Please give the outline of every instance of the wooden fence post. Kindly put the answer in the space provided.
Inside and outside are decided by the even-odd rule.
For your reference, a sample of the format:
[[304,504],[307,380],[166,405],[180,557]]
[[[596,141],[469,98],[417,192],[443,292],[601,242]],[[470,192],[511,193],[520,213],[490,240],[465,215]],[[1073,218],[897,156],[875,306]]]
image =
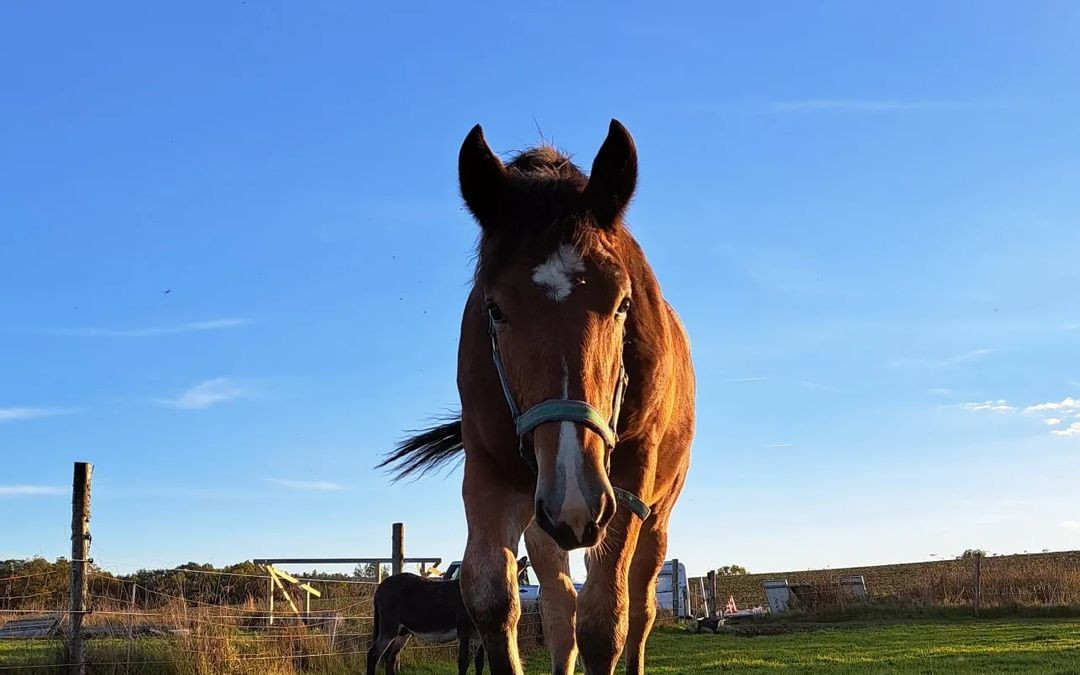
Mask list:
[[404,570],[404,559],[405,555],[404,548],[404,523],[394,523],[392,527],[392,574],[401,574]]
[[720,612],[718,604],[717,591],[717,579],[715,570],[709,570],[707,577],[707,584],[706,588],[708,600],[709,618],[715,619],[720,616]]
[[681,588],[679,570],[679,560],[675,557],[672,561],[672,572],[671,576],[672,590],[672,601],[673,617],[677,619],[680,615],[681,605],[681,601],[680,592]]
[[980,613],[981,597],[981,579],[982,555],[977,552],[974,556],[974,562],[975,566],[974,571],[974,616],[978,617]]
[[74,465],[72,505],[70,575],[69,583],[70,601],[69,615],[70,631],[69,661],[72,675],[86,675],[85,649],[82,631],[83,620],[87,610],[88,582],[87,573],[89,558],[90,534],[89,529],[92,464],[77,461]]
[[275,587],[273,575],[269,568],[267,568],[268,578],[268,625],[273,625],[274,621],[274,603]]

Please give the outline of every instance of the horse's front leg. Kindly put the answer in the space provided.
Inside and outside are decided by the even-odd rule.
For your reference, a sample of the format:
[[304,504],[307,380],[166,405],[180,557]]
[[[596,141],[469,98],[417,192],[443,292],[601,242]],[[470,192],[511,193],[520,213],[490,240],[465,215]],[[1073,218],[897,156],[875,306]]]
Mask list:
[[[667,546],[667,527],[671,503],[664,505],[666,512],[657,508],[642,527],[630,568],[628,580],[629,600],[629,631],[625,648],[626,675],[641,675],[645,672],[644,657],[646,642],[653,625],[657,611],[656,594],[656,581],[664,563]],[[673,588],[677,588],[677,577],[673,577]]]
[[466,458],[463,494],[469,533],[461,573],[461,587],[464,603],[480,635],[492,675],[523,675],[518,651],[517,624],[521,613],[517,578],[516,551],[522,533],[532,516],[533,505],[531,496],[519,494],[504,486],[502,479],[482,454]]
[[544,638],[551,656],[551,675],[572,675],[577,652],[574,633],[575,629],[576,594],[570,574],[568,553],[559,548],[556,542],[534,522],[525,530],[525,541],[531,564],[538,578],[540,589],[541,617]]
[[628,572],[642,522],[624,508],[620,508],[608,526],[605,538],[586,553],[588,564],[587,581],[578,595],[576,636],[586,675],[611,675],[623,650],[628,630]]

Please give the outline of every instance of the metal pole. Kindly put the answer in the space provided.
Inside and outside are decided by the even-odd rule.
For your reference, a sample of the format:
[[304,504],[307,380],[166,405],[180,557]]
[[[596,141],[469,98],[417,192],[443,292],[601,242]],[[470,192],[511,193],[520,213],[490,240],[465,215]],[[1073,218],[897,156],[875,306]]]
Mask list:
[[672,606],[674,618],[679,618],[680,614],[681,606],[680,590],[681,586],[679,576],[679,560],[676,558],[672,560],[672,572],[671,576],[672,590]]
[[392,527],[392,575],[400,574],[403,572],[405,555],[404,550],[404,523],[394,523]]
[[86,675],[85,648],[82,631],[83,620],[87,610],[88,583],[87,574],[89,556],[90,534],[89,529],[92,464],[77,461],[74,465],[71,532],[70,593],[70,647],[69,657],[72,675]]

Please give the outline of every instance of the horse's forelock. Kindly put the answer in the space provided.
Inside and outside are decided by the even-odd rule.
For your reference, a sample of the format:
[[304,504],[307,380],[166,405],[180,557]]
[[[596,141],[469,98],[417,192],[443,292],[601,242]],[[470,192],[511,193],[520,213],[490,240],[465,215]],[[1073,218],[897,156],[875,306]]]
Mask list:
[[519,152],[506,165],[509,182],[504,200],[505,207],[503,227],[484,228],[478,248],[476,278],[479,283],[487,283],[509,262],[532,251],[539,257],[544,257],[563,243],[571,243],[583,256],[599,246],[600,233],[584,214],[575,212],[578,200],[589,179],[572,161],[570,156],[549,145],[542,145]]

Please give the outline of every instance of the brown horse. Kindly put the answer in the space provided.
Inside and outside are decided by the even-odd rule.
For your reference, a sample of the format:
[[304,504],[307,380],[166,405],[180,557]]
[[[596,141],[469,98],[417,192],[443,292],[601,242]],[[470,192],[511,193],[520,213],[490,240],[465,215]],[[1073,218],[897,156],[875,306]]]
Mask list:
[[[467,135],[458,157],[461,195],[482,230],[475,281],[463,313],[458,364],[461,418],[408,439],[382,462],[397,467],[398,475],[420,474],[465,453],[463,496],[469,532],[461,577],[464,600],[485,646],[494,675],[521,675],[515,628],[520,611],[514,559],[522,533],[541,586],[543,628],[552,656],[552,674],[572,673],[578,648],[587,675],[610,675],[624,650],[628,674],[644,673],[644,645],[656,615],[655,581],[665,558],[669,517],[685,481],[693,435],[695,385],[687,336],[622,218],[637,184],[637,158],[634,142],[624,127],[614,119],[588,177],[550,146],[526,150],[504,165],[488,146],[478,125]],[[571,581],[567,551],[586,546],[587,580],[578,595]]]

